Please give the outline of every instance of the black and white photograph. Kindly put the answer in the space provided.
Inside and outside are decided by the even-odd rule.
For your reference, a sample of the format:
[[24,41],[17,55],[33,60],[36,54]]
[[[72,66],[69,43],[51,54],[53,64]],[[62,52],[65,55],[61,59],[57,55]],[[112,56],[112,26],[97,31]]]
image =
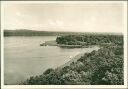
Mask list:
[[9,86],[26,86],[31,87],[31,85],[40,86],[40,84],[43,89],[43,86],[57,86],[61,85],[62,87],[69,86],[84,86],[85,89],[87,85],[88,86],[99,86],[101,85],[110,87],[111,86],[122,86],[124,89],[127,85],[127,27],[126,23],[127,13],[127,2],[125,1],[77,1],[18,1],[2,1],[2,14],[1,12],[2,23],[1,21],[2,26],[1,37],[2,43],[1,48],[2,46],[2,66],[1,64],[2,71],[1,75],[2,75],[1,81],[4,87]]

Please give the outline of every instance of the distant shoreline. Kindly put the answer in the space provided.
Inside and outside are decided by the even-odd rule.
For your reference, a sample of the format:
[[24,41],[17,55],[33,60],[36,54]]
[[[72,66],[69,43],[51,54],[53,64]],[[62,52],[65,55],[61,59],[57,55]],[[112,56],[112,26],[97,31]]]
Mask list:
[[5,37],[14,36],[54,36],[69,35],[81,35],[92,34],[90,35],[94,34],[94,35],[96,34],[99,35],[97,34],[102,35],[123,35],[123,33],[119,33],[105,32],[73,32],[59,31],[39,31],[33,30],[23,29],[13,30],[9,30],[5,29],[4,31],[4,35]]

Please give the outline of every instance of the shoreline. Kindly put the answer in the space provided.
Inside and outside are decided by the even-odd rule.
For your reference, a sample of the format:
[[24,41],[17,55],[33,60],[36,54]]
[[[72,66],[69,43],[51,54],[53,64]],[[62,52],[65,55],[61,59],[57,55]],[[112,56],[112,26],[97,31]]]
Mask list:
[[57,46],[63,48],[87,48],[91,46],[87,46],[83,45],[85,46],[81,45],[70,45],[60,44],[56,44],[58,43],[54,40],[50,40],[52,41],[45,41],[45,42],[40,44],[40,46]]
[[58,46],[57,42],[54,40],[50,40],[52,41],[45,41],[45,42],[40,44],[40,46]]
[[83,56],[84,56],[85,53],[90,53],[95,50],[96,51],[97,51],[101,48],[100,47],[96,49],[95,49],[90,52],[87,52],[83,51],[85,52],[80,52],[72,57],[71,59],[69,56],[70,60],[69,61],[60,66],[59,66],[56,68],[54,69],[61,69],[67,66],[70,66],[71,63],[76,62],[77,62],[77,60],[81,58]]
[[80,52],[80,53],[71,58],[70,59],[69,61],[62,65],[56,68],[60,68],[61,69],[67,66],[71,66],[69,65],[73,62],[76,62],[77,60],[83,56],[84,56],[85,52]]
[[[81,45],[67,45],[61,44],[63,45],[57,44],[58,43],[54,40],[50,40],[52,41],[46,41],[43,43],[39,45],[42,46],[56,46],[64,48],[91,48],[95,46],[99,47],[98,49],[95,49],[90,52],[88,52],[86,53],[90,53],[95,50],[96,50],[96,51],[100,49],[100,48],[99,45],[83,46]],[[83,56],[84,56],[84,55],[86,52],[79,52],[78,54],[72,55],[68,58],[71,59],[67,62],[63,64],[62,65],[55,68],[55,69],[59,70],[57,69],[61,69],[67,66],[71,66],[69,65],[73,62],[75,62]]]

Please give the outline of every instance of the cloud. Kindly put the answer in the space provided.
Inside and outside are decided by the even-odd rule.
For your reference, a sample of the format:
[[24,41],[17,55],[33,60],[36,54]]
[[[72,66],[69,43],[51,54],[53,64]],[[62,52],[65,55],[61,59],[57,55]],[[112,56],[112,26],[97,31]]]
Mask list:
[[[107,4],[107,5],[103,3],[99,5],[97,2],[96,6],[86,6],[88,5],[87,3],[83,3],[81,8],[81,4],[73,4],[69,7],[70,6],[62,6],[64,5],[68,5],[66,4],[59,5],[53,4],[53,6],[49,5],[37,4],[18,5],[20,4],[8,5],[6,6],[4,14],[4,20],[5,28],[18,28],[16,29],[24,28],[28,28],[37,30],[41,29],[50,28],[50,30],[56,28],[54,29],[59,30],[62,28],[63,32],[64,31],[67,29],[71,31],[77,31],[74,29],[77,29],[79,31],[97,31],[101,32],[106,31],[106,32],[111,31],[109,32],[115,31],[122,32],[123,26],[123,21],[122,23],[123,17],[123,11],[122,6],[121,6],[114,4]],[[89,4],[91,5],[93,5],[94,4]]]
[[53,20],[49,19],[48,21],[48,25],[52,27],[63,27],[64,26],[64,22],[60,20]]

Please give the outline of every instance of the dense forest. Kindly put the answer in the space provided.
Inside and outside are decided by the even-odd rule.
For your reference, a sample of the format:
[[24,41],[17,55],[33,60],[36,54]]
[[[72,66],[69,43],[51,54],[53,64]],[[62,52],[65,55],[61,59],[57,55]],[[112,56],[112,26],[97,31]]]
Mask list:
[[123,35],[111,35],[107,34],[109,35],[99,34],[92,34],[94,35],[90,34],[85,34],[87,35],[73,35],[59,36],[57,37],[56,41],[58,44],[73,45],[102,45],[106,44],[109,45],[107,44],[119,45],[123,45]]
[[[93,51],[90,53],[85,53],[84,56],[83,56],[75,62],[73,62],[68,66],[61,68],[52,69],[52,68],[46,70],[43,74],[36,76],[32,76],[28,79],[20,84],[29,85],[122,85],[124,84],[123,69],[123,46],[123,36],[121,35],[78,35],[68,35],[66,36],[58,36],[56,40],[58,44],[78,45],[100,45],[100,49],[97,51]],[[103,45],[104,44],[106,45]]]

